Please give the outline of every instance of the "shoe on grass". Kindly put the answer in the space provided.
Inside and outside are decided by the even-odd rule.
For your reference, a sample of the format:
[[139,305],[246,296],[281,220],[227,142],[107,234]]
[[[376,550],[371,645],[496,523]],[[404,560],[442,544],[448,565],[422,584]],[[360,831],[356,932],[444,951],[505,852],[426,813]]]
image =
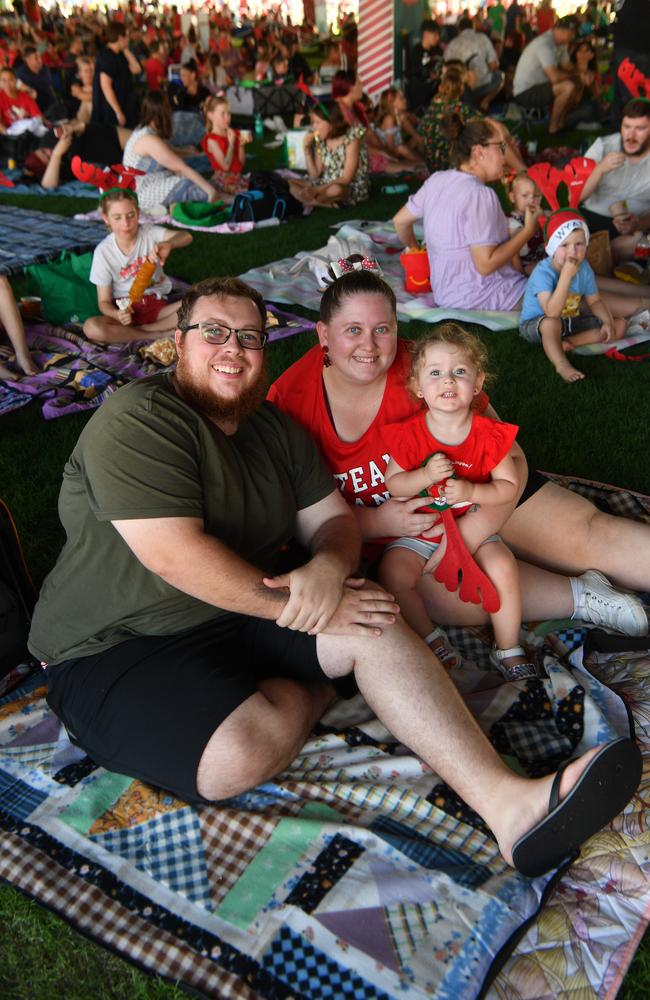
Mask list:
[[588,570],[576,579],[582,584],[582,594],[572,617],[601,627],[608,628],[629,636],[644,636],[648,634],[648,619],[641,601],[633,595],[616,590],[603,574],[595,570]]
[[552,784],[547,815],[514,844],[513,851],[513,866],[524,875],[535,878],[575,857],[582,843],[600,830],[623,810],[636,791],[640,781],[642,770],[641,754],[635,742],[628,738],[621,738],[603,746],[589,762],[575,784],[563,799],[559,799],[561,776],[570,761],[565,762],[558,770]]

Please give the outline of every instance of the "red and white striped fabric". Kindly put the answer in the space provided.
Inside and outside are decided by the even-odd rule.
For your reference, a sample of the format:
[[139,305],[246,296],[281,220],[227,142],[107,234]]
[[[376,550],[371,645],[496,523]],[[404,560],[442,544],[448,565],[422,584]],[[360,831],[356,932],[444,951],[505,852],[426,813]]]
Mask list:
[[372,98],[392,84],[394,68],[394,0],[359,0],[358,46],[358,56],[357,71],[365,92]]

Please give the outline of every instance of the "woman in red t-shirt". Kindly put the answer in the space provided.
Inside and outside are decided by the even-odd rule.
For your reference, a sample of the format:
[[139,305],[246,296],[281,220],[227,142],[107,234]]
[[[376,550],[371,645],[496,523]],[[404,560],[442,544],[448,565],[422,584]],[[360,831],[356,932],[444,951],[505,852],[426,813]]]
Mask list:
[[[280,376],[270,389],[269,399],[303,425],[317,441],[346,499],[354,506],[365,541],[428,534],[438,517],[418,512],[421,500],[389,498],[385,488],[386,450],[381,432],[383,424],[400,421],[417,411],[419,405],[407,392],[408,345],[397,338],[396,300],[391,288],[370,270],[353,270],[334,281],[323,294],[317,331],[320,342]],[[524,621],[572,616],[635,635],[647,634],[647,620],[640,601],[630,595],[618,593],[601,574],[610,573],[621,586],[639,590],[650,589],[650,526],[604,514],[582,497],[546,480],[539,472],[528,475],[525,457],[515,444],[521,496],[518,503],[467,514],[458,525],[471,552],[490,534],[497,530],[518,557]],[[463,625],[483,623],[488,619],[479,605],[463,604],[428,575],[422,578],[422,593],[433,621]]]

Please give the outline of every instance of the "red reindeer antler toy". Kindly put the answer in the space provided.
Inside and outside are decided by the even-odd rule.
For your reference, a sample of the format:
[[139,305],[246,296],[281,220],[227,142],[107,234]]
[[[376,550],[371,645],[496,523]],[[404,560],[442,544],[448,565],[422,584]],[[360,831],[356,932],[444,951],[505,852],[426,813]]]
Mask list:
[[632,95],[637,98],[650,99],[650,79],[630,61],[627,56],[621,63],[618,68],[618,77]]
[[82,182],[94,185],[104,191],[113,188],[121,188],[135,191],[136,185],[135,177],[145,172],[132,168],[128,168],[120,164],[102,168],[85,162],[77,155],[72,158],[71,169],[74,176]]
[[446,540],[445,552],[433,575],[436,580],[444,585],[449,592],[458,591],[460,599],[466,603],[481,604],[488,615],[497,612],[500,608],[500,601],[497,591],[489,577],[481,570],[467,548],[458,528],[450,505],[444,499],[444,483],[435,484],[427,490],[422,490],[420,495],[428,498],[431,502],[429,508],[439,514],[445,530]]

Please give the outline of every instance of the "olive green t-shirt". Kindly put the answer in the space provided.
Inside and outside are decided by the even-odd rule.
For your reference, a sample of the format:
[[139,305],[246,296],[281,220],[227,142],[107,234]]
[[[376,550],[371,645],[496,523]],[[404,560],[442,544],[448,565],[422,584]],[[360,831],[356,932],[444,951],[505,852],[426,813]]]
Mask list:
[[58,513],[68,537],[55,566],[45,581],[33,617],[29,646],[35,656],[50,663],[97,652],[135,636],[173,634],[226,613],[173,587],[143,566],[113,526],[112,520],[175,517],[201,517],[206,530],[251,563],[270,573],[279,549],[294,535],[296,512],[321,500],[334,490],[330,473],[323,464],[311,439],[292,419],[267,402],[229,437],[179,398],[166,375],[158,375],[127,385],[106,401],[85,427],[64,470]]

